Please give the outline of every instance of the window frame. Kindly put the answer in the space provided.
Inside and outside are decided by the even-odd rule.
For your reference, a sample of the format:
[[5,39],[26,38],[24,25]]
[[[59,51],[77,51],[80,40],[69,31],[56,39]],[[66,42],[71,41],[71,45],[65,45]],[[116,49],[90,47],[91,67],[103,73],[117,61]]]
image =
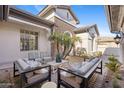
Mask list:
[[[38,35],[40,34],[37,32],[36,31],[26,30],[25,29],[22,29],[20,30],[20,51],[33,51],[33,50],[38,50]],[[32,48],[31,48],[31,43],[32,43]],[[32,41],[35,40],[35,41]],[[27,44],[27,45],[24,45]],[[34,44],[34,47],[33,47]],[[34,36],[34,37],[33,37]],[[34,38],[34,39],[33,39]]]

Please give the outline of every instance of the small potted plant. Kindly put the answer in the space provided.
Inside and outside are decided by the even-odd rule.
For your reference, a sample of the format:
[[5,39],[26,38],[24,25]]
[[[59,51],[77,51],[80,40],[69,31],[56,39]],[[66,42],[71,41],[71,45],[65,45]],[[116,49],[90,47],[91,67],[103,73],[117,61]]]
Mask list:
[[56,56],[56,61],[57,63],[62,62],[61,54],[59,52]]

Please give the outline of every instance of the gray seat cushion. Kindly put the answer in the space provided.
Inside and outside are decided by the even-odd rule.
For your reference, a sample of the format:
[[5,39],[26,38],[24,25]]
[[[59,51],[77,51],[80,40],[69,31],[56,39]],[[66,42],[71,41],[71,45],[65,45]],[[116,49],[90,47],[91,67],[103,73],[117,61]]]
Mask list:
[[95,58],[90,61],[91,62],[95,64],[97,61],[98,63],[99,58]]
[[33,83],[39,80],[47,77],[48,75],[48,73],[43,73],[41,74],[37,74],[29,78],[28,78],[27,82],[30,84],[31,83]]
[[26,61],[26,63],[31,67],[29,68],[34,68],[42,65],[41,64],[41,63],[36,61],[30,60],[31,61]]
[[83,74],[87,73],[98,61],[98,58],[94,58],[96,59],[93,59],[89,62],[85,63],[87,64],[82,65],[82,67],[78,69],[78,71],[76,72]]

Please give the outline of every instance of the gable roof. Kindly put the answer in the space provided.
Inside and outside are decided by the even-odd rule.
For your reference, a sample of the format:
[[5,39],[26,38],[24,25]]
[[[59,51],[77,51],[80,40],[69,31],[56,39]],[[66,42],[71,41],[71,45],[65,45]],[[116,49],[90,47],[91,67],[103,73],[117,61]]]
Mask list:
[[99,37],[99,32],[96,24],[87,26],[83,27],[80,27],[73,30],[75,34],[83,33],[88,32],[89,29],[93,27],[94,27],[97,34]]
[[76,21],[77,24],[79,24],[79,21],[75,14],[73,12],[70,6],[68,5],[48,5],[46,6],[40,11],[38,15],[42,16],[48,12],[52,9],[58,9],[56,8],[65,9],[69,10],[69,11],[73,17]]

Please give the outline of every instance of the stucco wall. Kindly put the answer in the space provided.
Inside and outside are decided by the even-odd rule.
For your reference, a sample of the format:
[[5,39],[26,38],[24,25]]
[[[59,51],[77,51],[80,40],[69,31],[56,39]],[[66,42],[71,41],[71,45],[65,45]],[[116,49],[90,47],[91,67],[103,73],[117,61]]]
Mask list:
[[82,42],[82,43],[77,42],[76,44],[76,48],[80,47],[84,48],[88,51],[89,50],[88,47],[88,33],[79,33],[81,34],[76,34],[77,37],[81,37],[80,38]]
[[119,48],[109,47],[107,48],[106,48],[103,54],[102,58],[103,62],[106,62],[104,63],[108,62],[108,59],[110,55],[114,55],[122,64],[122,62],[120,58],[120,49]]
[[124,44],[121,44],[119,49],[120,51],[120,55],[119,53],[120,57],[120,62],[124,64]]
[[101,42],[99,43],[98,44],[98,51],[102,51],[103,54],[105,50],[105,49],[109,47],[114,48],[115,48],[118,46],[114,43],[116,42]]
[[97,36],[93,39],[90,35],[91,34],[84,32],[86,33],[80,33],[76,34],[77,37],[81,37],[80,38],[82,42],[83,43],[78,43],[80,42],[76,43],[76,48],[81,47],[86,49],[88,53],[89,52],[93,52],[97,51],[97,44],[96,40]]
[[20,49],[19,39],[20,41],[19,35],[20,33],[18,31],[18,27],[15,28],[10,25],[4,24],[0,24],[0,63],[5,62],[12,61],[19,58],[20,54],[19,55],[20,51],[19,49]]
[[27,51],[24,52],[20,51],[20,29],[23,29],[31,31],[35,31],[39,32],[38,43],[38,48],[39,48],[38,50],[40,51],[49,52],[51,51],[50,47],[51,49],[50,43],[47,38],[48,38],[48,37],[47,33],[49,32],[42,30],[44,29],[39,28],[41,29],[38,29],[34,27],[26,25],[22,25],[9,23],[0,23],[0,63],[5,63],[12,62],[19,58],[23,58],[28,56],[27,55],[29,51],[25,52]]

